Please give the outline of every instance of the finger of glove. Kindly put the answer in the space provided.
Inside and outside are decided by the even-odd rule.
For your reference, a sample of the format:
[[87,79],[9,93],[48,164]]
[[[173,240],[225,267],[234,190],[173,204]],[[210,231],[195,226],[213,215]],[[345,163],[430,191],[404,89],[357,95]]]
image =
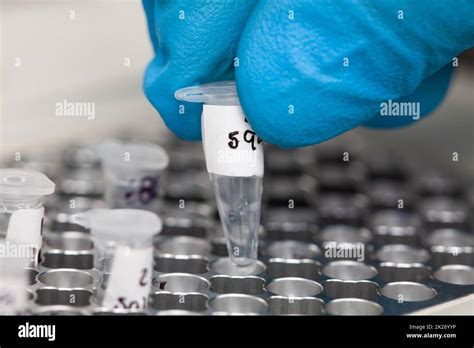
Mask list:
[[363,125],[370,128],[378,128],[387,129],[408,126],[428,115],[441,104],[447,93],[453,72],[452,64],[448,64],[437,72],[423,81],[412,94],[393,101],[391,100],[385,101],[380,104],[380,112]]
[[176,90],[185,87],[214,81],[234,79],[234,60],[239,38],[249,15],[253,9],[256,0],[234,1],[181,1],[156,1],[151,4],[147,4],[145,8],[151,33],[155,33],[155,57],[149,64],[145,72],[144,85],[145,94],[153,105],[159,112],[169,129],[182,139],[191,140],[201,140],[201,135],[200,117],[202,106],[197,104],[178,101],[173,97]]
[[150,39],[152,43],[153,48],[155,52],[158,45],[158,42],[156,30],[154,18],[154,11],[155,5],[154,0],[142,0],[142,4],[145,12],[147,22],[147,26]]

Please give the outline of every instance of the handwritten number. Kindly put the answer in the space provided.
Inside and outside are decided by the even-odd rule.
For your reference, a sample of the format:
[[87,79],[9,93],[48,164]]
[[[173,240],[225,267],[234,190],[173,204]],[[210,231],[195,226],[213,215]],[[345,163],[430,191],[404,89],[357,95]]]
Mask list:
[[140,279],[139,284],[141,286],[145,286],[147,285],[146,278],[148,271],[148,269],[147,268],[143,268],[142,271],[142,275]]
[[[261,144],[263,140],[261,138],[256,135],[256,133],[250,130],[246,130],[243,134],[243,139],[246,143],[250,144],[253,151],[257,150],[256,144]],[[233,131],[228,134],[228,137],[231,141],[228,142],[228,146],[233,149],[236,149],[239,145],[239,141],[237,137],[239,133],[239,131]]]
[[133,178],[129,180],[128,189],[125,193],[125,198],[129,204],[136,205],[147,205],[151,202],[157,197],[158,191],[158,178],[154,177],[147,176],[142,178],[139,183],[137,188],[137,179],[133,179]]
[[[138,301],[131,301],[131,302],[127,304],[127,299],[124,297],[120,297],[116,300],[118,300],[119,304],[114,306],[114,308],[118,308],[120,307],[126,309],[134,309],[132,308],[139,309],[140,307],[140,303],[139,305]],[[144,302],[145,305],[146,303],[146,298],[143,298]]]
[[235,132],[230,132],[228,135],[228,137],[231,141],[228,142],[229,147],[233,149],[236,149],[238,146],[239,142],[237,138],[236,139],[236,134],[237,136],[239,132],[237,131],[233,131]]

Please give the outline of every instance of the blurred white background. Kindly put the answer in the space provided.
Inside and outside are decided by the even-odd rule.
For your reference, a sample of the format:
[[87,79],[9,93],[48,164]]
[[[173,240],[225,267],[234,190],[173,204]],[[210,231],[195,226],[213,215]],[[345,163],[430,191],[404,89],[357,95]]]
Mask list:
[[[142,92],[142,80],[144,68],[152,56],[152,49],[149,41],[144,14],[140,1],[116,0],[73,0],[69,1],[53,0],[2,0],[1,15],[2,30],[1,43],[1,89],[0,150],[2,156],[9,156],[16,151],[21,151],[40,146],[57,146],[65,141],[84,140],[90,137],[99,137],[122,127],[141,128],[152,131],[164,128],[161,120]],[[55,105],[65,99],[72,102],[95,102],[96,116],[94,120],[89,120],[85,117],[63,117],[55,115]],[[22,60],[20,66],[14,66],[18,59]],[[124,64],[129,60],[130,66]]]
[[[152,52],[141,2],[132,0],[1,0],[1,100],[0,131],[0,159],[9,160],[16,151],[40,150],[61,147],[65,142],[78,141],[103,137],[119,129],[132,128],[154,133],[158,137],[168,133],[157,113],[146,99],[142,91],[142,78],[145,67],[152,56]],[[364,136],[370,146],[378,146],[382,143],[389,147],[413,156],[421,161],[432,161],[471,177],[474,172],[474,69],[465,67],[462,61],[445,102],[432,116],[412,127],[394,131],[373,131],[361,128],[354,131]],[[55,115],[55,104],[64,100],[75,102],[94,102],[96,109],[96,118],[90,121],[85,117],[63,117]],[[459,162],[455,163],[451,161],[453,151],[459,153]],[[131,66],[125,65],[128,58]]]

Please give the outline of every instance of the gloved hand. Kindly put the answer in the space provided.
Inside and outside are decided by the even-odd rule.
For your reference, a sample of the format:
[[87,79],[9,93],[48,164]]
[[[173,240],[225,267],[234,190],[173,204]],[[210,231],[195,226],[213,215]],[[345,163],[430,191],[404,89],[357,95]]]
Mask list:
[[297,147],[321,142],[363,124],[373,127],[393,127],[412,123],[416,115],[395,117],[381,115],[382,103],[392,101],[419,102],[421,115],[426,115],[440,103],[448,87],[454,57],[464,50],[474,45],[474,0],[425,0],[409,1],[383,0],[363,1],[337,0],[269,0],[159,1],[143,0],[150,33],[156,55],[146,70],[144,84],[145,93],[171,130],[182,139],[198,141],[201,137],[200,116],[202,106],[185,102],[185,113],[180,113],[179,105],[184,103],[174,99],[174,92],[180,88],[214,81],[235,79],[241,103],[248,120],[258,135],[265,141],[283,147]]

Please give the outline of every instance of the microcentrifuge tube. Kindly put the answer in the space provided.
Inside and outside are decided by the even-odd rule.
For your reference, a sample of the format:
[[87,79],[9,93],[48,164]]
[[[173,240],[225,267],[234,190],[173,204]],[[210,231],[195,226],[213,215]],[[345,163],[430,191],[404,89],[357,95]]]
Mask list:
[[9,245],[5,240],[0,240],[0,315],[11,315],[24,314],[27,309],[27,278],[25,269],[29,263],[29,258],[17,255],[17,251],[12,249],[12,245]]
[[161,219],[155,214],[149,211],[137,209],[95,209],[74,215],[75,222],[89,229],[93,235],[96,254],[95,263],[101,277],[99,290],[97,291],[95,300],[101,308],[109,310],[119,309],[124,310],[139,310],[147,308],[148,299],[152,286],[153,242],[153,236],[161,232],[162,226]]
[[163,172],[169,164],[169,158],[165,150],[160,145],[143,142],[130,142],[108,141],[98,145],[98,151],[102,160],[105,182],[105,199],[107,207],[112,208],[131,208],[155,211],[161,194],[161,181],[163,177]]
[[42,202],[43,196],[54,193],[55,184],[43,174],[33,170],[17,168],[9,168],[7,169],[0,169],[0,239],[5,239],[5,242],[17,249],[19,254],[23,257],[28,257],[34,265],[37,263],[39,253],[42,243],[42,226],[44,214],[44,208]]
[[178,100],[204,103],[201,121],[203,144],[207,169],[214,188],[217,205],[227,244],[229,255],[233,263],[239,267],[251,270],[256,264],[258,244],[258,233],[260,226],[260,219],[263,176],[263,148],[261,139],[256,135],[247,121],[240,105],[234,81],[222,81],[178,90],[174,95]]

